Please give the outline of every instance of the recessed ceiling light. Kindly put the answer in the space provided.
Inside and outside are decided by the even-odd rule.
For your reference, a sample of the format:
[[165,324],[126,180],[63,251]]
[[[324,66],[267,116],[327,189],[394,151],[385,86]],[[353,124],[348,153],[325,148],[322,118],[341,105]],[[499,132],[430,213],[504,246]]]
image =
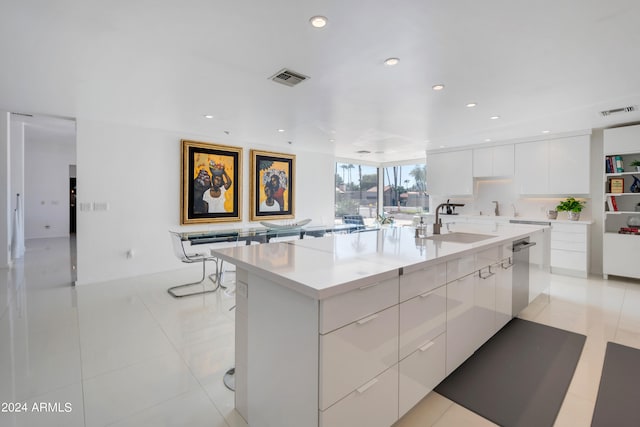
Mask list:
[[390,66],[394,66],[398,64],[399,62],[399,58],[389,58],[384,61],[384,64]]
[[334,141],[335,143],[335,139],[329,139],[329,142],[333,143]]
[[496,120],[500,118],[500,116],[496,115],[492,116],[489,118],[492,120]]
[[314,28],[322,28],[326,26],[328,22],[328,20],[326,17],[317,15],[319,16],[314,16],[309,19],[309,21]]
[[211,119],[215,116],[211,115],[208,114],[203,116],[208,119]]
[[483,141],[485,142],[491,142],[491,140],[492,139],[488,138]]
[[543,134],[547,134],[551,132],[548,130],[543,130],[542,132]]
[[445,145],[440,145],[439,148],[445,148]]
[[469,103],[468,104],[467,102],[466,107],[470,108],[478,106],[477,105],[477,103],[473,102]]
[[277,131],[281,133],[285,132],[285,130],[283,129],[277,129]]
[[432,90],[437,91],[443,90],[445,86],[442,84],[438,84],[433,86],[432,85]]

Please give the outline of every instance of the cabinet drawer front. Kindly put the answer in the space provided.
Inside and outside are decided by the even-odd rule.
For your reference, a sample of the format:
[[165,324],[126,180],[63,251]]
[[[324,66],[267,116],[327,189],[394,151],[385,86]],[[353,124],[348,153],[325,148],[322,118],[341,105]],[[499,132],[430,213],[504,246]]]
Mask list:
[[501,259],[500,252],[500,246],[495,246],[497,247],[490,248],[477,253],[476,258],[475,270],[479,270],[485,267],[496,263]]
[[400,276],[400,301],[404,301],[434,289],[446,283],[446,262],[416,271]]
[[327,333],[359,319],[363,318],[398,303],[399,280],[397,277],[365,286],[358,289],[320,301],[320,333]]
[[400,351],[399,358],[402,359],[414,351],[428,341],[436,337],[446,330],[446,286],[441,286],[440,288],[413,298],[401,304],[400,305]]
[[398,362],[398,307],[397,305],[365,318],[325,335],[320,335],[320,409],[323,410]]
[[565,241],[570,242],[585,243],[587,239],[586,237],[586,233],[576,233],[561,231],[552,231],[551,236],[551,240],[552,244],[556,241]]
[[470,255],[453,260],[447,262],[447,282],[451,282],[456,280],[473,272],[476,268],[476,259],[475,255]]
[[445,378],[445,355],[446,341],[445,334],[443,333],[399,363],[399,416],[401,417],[407,412],[425,396],[439,383]]
[[334,405],[319,413],[320,427],[352,427],[356,426],[379,427],[387,427],[393,424],[398,418],[398,376],[397,364],[370,381],[362,385],[356,390]]
[[557,223],[553,223],[551,227],[552,227],[552,235],[556,232],[580,233],[587,235],[586,234],[587,228],[587,224],[571,224]]
[[586,253],[586,244],[581,242],[561,241],[555,241],[551,240],[551,249],[556,249],[572,251]]
[[578,252],[553,249],[551,251],[551,267],[562,268],[580,271],[587,271],[587,260],[585,252]]

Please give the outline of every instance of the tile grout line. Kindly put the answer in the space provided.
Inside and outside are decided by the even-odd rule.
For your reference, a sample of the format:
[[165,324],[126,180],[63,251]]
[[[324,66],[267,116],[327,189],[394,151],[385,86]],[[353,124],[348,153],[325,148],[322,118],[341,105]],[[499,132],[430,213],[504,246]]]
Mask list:
[[[148,311],[153,319],[160,328],[162,332],[176,352],[182,362],[198,385],[200,386],[200,390],[204,393],[207,398],[212,404],[224,422],[226,426],[230,427],[225,416],[222,413],[216,404],[209,395],[200,380],[186,361],[181,351],[171,339],[167,333],[167,332],[158,319],[149,308],[137,289],[136,292],[146,310]],[[206,295],[202,294],[203,306],[206,307]],[[187,392],[180,394],[180,396],[187,393]],[[179,396],[175,396],[170,400]]]

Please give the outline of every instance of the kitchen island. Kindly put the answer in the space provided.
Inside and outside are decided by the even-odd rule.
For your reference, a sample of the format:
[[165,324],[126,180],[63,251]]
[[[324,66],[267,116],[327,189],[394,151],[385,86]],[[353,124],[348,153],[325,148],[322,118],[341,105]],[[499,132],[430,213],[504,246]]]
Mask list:
[[390,426],[456,368],[517,313],[513,312],[514,290],[518,284],[513,282],[513,242],[528,238],[536,239],[548,262],[528,267],[537,285],[527,289],[529,303],[548,288],[548,263],[549,243],[547,227],[503,224],[451,224],[440,234],[416,239],[412,227],[392,228],[312,239],[215,250],[216,255],[237,266],[236,313],[236,408],[252,427],[271,426]]

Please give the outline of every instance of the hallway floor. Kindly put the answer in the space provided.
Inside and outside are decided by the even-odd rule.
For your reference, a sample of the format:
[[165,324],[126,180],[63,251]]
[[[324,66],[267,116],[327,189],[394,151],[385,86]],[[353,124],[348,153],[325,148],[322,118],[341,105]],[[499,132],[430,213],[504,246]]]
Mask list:
[[[0,402],[6,410],[16,411],[15,402],[27,412],[0,412],[0,426],[11,426],[189,426],[238,427],[247,425],[234,410],[234,394],[223,386],[222,375],[234,362],[234,326],[233,297],[221,292],[175,300],[165,292],[168,287],[194,279],[200,274],[197,267],[166,273],[79,287],[72,286],[71,247],[67,238],[27,240],[25,257],[17,261],[12,270],[0,270]],[[589,426],[594,405],[607,341],[640,348],[640,283],[636,281],[585,279],[551,275],[551,297],[548,305],[531,305],[520,317],[586,335],[587,342],[555,426]],[[483,426],[494,424],[432,392],[395,426]],[[36,413],[34,403],[45,410]]]

